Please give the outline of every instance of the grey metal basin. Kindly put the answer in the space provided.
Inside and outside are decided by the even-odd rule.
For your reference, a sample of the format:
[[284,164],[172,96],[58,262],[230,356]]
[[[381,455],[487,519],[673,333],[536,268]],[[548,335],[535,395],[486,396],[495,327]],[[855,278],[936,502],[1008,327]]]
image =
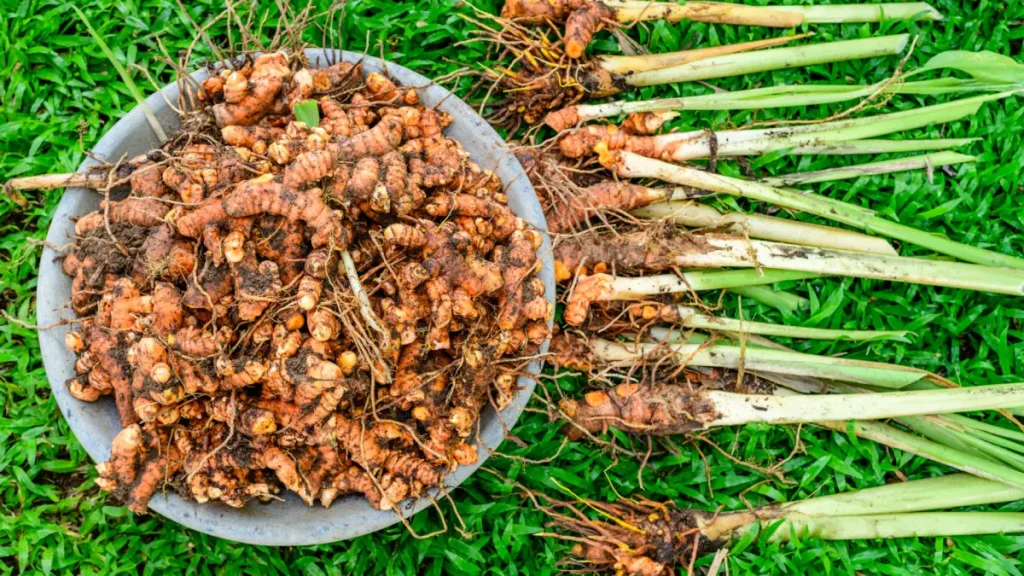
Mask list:
[[[187,527],[225,539],[261,545],[305,545],[332,542],[370,533],[399,522],[396,512],[374,511],[362,497],[349,497],[336,501],[331,508],[309,507],[291,493],[283,501],[266,504],[252,503],[239,510],[219,504],[196,505],[169,493],[154,496],[149,509]],[[534,190],[518,162],[497,133],[467,104],[425,77],[400,66],[353,52],[311,49],[305,52],[312,66],[323,67],[339,59],[363,62],[366,72],[384,72],[403,85],[417,88],[424,105],[446,111],[455,120],[446,133],[460,141],[478,165],[495,171],[505,185],[510,207],[516,214],[543,231],[547,227]],[[74,355],[62,344],[69,327],[64,326],[39,333],[42,356],[52,391],[74,434],[97,463],[108,460],[111,441],[121,428],[113,400],[107,397],[93,404],[79,401],[70,395],[65,382],[74,375]],[[69,307],[72,280],[63,273],[53,250],[45,248],[41,257],[37,295],[38,319],[40,326],[75,317]],[[112,162],[154,149],[159,143],[138,106],[112,127],[92,151],[97,157]],[[453,489],[473,473],[504,438],[503,421],[510,429],[520,415],[534,389],[535,381],[521,376],[521,390],[510,406],[499,415],[490,408],[481,419],[479,464],[460,468],[445,479],[446,489]],[[88,213],[98,207],[98,194],[84,189],[68,189],[61,200],[46,238],[52,245],[63,246],[74,233],[70,217]],[[179,87],[174,83],[146,99],[168,134],[179,126],[179,119],[167,102],[177,102]],[[553,301],[555,290],[550,245],[545,233],[545,245],[538,251],[544,267],[540,275],[546,286],[547,296]],[[431,505],[426,499],[404,503],[401,512],[407,517]],[[541,362],[533,362],[527,369],[532,375],[540,372]],[[199,81],[208,75],[204,69],[192,74]],[[91,158],[82,164],[80,171],[98,163]]]

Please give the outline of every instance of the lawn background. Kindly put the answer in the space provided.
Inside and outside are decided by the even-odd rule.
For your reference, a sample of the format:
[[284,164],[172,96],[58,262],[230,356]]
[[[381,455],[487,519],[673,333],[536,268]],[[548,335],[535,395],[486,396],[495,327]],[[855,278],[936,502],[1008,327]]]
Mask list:
[[[0,574],[149,574],[189,572],[199,574],[551,574],[567,556],[566,544],[530,535],[543,530],[545,520],[506,481],[482,471],[452,494],[464,525],[461,529],[448,500],[440,504],[450,527],[447,535],[415,540],[400,526],[347,542],[314,547],[265,548],[218,540],[155,517],[131,515],[96,490],[91,462],[68,429],[50,393],[34,332],[0,321]],[[527,414],[511,432],[526,444],[506,442],[487,466],[534,489],[558,494],[553,478],[582,496],[603,499],[636,493],[706,509],[730,509],[878,485],[884,481],[940,475],[945,467],[819,429],[754,425],[718,431],[699,441],[680,437],[658,449],[639,478],[638,462],[580,442],[563,446],[557,427],[542,414]],[[61,2],[0,0],[0,178],[76,169],[87,151],[135,102],[74,12]],[[812,299],[812,310],[784,320],[809,326],[914,330],[908,341],[865,344],[794,343],[797,348],[818,353],[843,353],[934,370],[966,385],[1024,380],[1021,301],[1010,298],[867,281],[815,280],[786,286]],[[1024,203],[1019,201],[1022,164],[1020,99],[989,103],[971,120],[916,131],[914,137],[980,137],[984,140],[962,150],[978,155],[978,163],[935,174],[911,173],[819,185],[821,193],[874,208],[890,219],[1006,253],[1024,255]],[[730,574],[1020,574],[1024,535],[861,542],[806,541],[783,545],[765,543],[763,537],[733,547]],[[351,0],[341,26],[332,30],[333,46],[374,53],[432,77],[484,61],[482,43],[454,46],[474,27],[459,17],[469,9],[449,0],[409,1]],[[934,4],[950,18],[942,23],[818,26],[816,41],[903,32],[920,35],[911,67],[946,49],[991,50],[1020,59],[1024,7],[1018,2],[939,2]],[[194,30],[177,3],[168,0],[97,0],[80,6],[145,92],[153,91],[144,69],[162,85],[173,76],[159,59],[158,38],[173,55],[189,46]],[[27,208],[0,199],[0,308],[24,322],[33,323],[39,245],[61,193],[27,193]],[[712,83],[723,89],[811,82],[875,82],[891,75],[897,57],[770,73]],[[781,32],[747,28],[662,23],[638,27],[632,35],[655,52],[764,38]],[[823,118],[841,109],[834,106],[756,112],[686,114],[675,126],[725,128],[773,118]],[[770,174],[843,165],[849,159],[826,157],[784,158],[773,155],[750,162],[756,174]],[[191,18],[204,23],[224,10],[220,1],[187,2]],[[707,93],[705,86],[691,85],[640,91],[643,96]],[[411,525],[421,534],[441,527],[436,511],[416,515]],[[778,313],[745,301],[744,318],[782,321]],[[255,9],[267,34],[275,27],[278,10],[268,2]],[[934,100],[898,96],[889,106],[902,109]],[[615,41],[602,34],[594,48],[615,51]],[[565,378],[560,384],[571,394],[584,383]],[[208,32],[217,42],[226,39],[222,23]],[[474,5],[496,13],[498,2],[477,0]],[[738,172],[736,163],[720,162],[723,173]],[[725,298],[726,311],[736,314],[736,301]],[[461,80],[456,91],[464,95],[470,79]],[[710,565],[710,556],[698,559],[697,568]],[[907,255],[926,253],[904,246]]]

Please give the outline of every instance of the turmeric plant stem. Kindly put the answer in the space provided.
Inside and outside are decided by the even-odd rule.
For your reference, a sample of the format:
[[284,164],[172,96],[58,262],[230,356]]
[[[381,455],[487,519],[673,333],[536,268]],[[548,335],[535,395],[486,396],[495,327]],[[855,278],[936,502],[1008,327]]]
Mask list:
[[629,343],[613,342],[602,339],[593,339],[590,343],[591,351],[596,359],[609,364],[634,364],[650,355],[670,355],[678,362],[684,362],[688,365],[735,369],[742,365],[746,369],[754,371],[767,371],[790,375],[816,377],[894,389],[902,388],[927,376],[925,371],[895,365],[823,356],[751,346],[689,344],[685,343]]
[[781,48],[715,57],[666,68],[644,72],[628,76],[623,79],[626,84],[639,87],[729,77],[767,71],[808,66],[827,63],[894,55],[903,51],[909,39],[907,34],[894,35]]
[[836,540],[891,537],[937,536],[1012,532],[1024,530],[1024,514],[999,512],[929,512],[934,510],[1004,503],[1024,498],[1024,490],[998,482],[961,473],[938,477],[897,483],[832,495],[815,497],[776,506],[766,506],[751,511],[711,514],[702,513],[701,532],[709,539],[722,541],[738,538],[761,523],[770,523],[782,518],[783,522],[771,536],[771,540],[786,540],[793,536]]
[[949,287],[1020,296],[1024,296],[1024,271],[994,268],[965,263],[940,261],[804,247],[780,243],[709,234],[704,236],[705,244],[700,250],[675,255],[679,266],[692,268],[763,267],[826,275],[866,278]]
[[1024,490],[998,482],[963,473],[953,473],[945,476],[884,485],[850,492],[818,497],[781,505],[781,510],[812,517],[823,516],[830,517],[875,514],[894,514],[993,504],[1012,501],[1024,498]]
[[718,317],[702,313],[691,307],[679,305],[674,308],[679,318],[678,323],[685,327],[706,330],[742,333],[805,339],[830,340],[873,340],[904,336],[908,331],[883,331],[828,329],[781,325],[761,322],[743,321],[734,318]]
[[546,121],[553,129],[562,130],[572,127],[558,121],[567,114],[575,123],[633,113],[697,110],[738,110],[798,107],[837,103],[866,98],[876,94],[910,94],[937,95],[986,91],[997,92],[1014,89],[1014,85],[955,78],[942,78],[935,80],[908,82],[879,83],[868,85],[808,85],[796,86],[786,85],[693,96],[631,101],[617,101],[598,104],[585,104],[575,105],[548,115]]
[[785,270],[761,269],[739,270],[689,271],[679,274],[666,274],[641,277],[609,277],[608,285],[599,298],[601,300],[641,300],[648,296],[653,296],[661,294],[695,292],[772,284],[779,282],[820,277],[818,274],[797,272]]
[[896,256],[896,251],[885,239],[857,232],[764,215],[733,212],[723,214],[711,206],[691,201],[657,203],[632,211],[634,215],[649,219],[670,221],[681,226],[707,228],[727,225],[736,233],[745,233],[754,238],[807,246]]
[[655,54],[646,54],[630,56],[601,56],[597,59],[599,67],[613,74],[630,74],[680,65],[699,60],[722,55],[746,52],[779,45],[811,36],[813,34],[800,34],[796,35],[712,47]]
[[1014,512],[926,512],[920,513],[850,516],[835,518],[802,518],[798,516],[787,516],[784,522],[771,536],[770,541],[786,541],[792,538],[815,538],[830,540],[927,537],[1015,533],[1024,531],[1024,513]]
[[795,11],[781,10],[772,10],[768,8],[718,2],[689,1],[684,4],[673,2],[657,2],[626,0],[608,0],[603,3],[613,9],[617,21],[624,24],[629,24],[640,21],[664,20],[670,22],[685,20],[700,22],[785,28],[794,27],[804,22],[804,15]]
[[919,156],[861,164],[847,167],[827,169],[818,171],[788,174],[759,180],[759,182],[771,186],[794,186],[856,178],[863,176],[886,174],[923,169],[932,169],[956,164],[976,162],[976,157],[953,152],[938,152]]
[[767,286],[748,286],[744,287],[737,287],[727,290],[738,295],[761,303],[775,308],[786,313],[793,314],[800,310],[807,309],[810,304],[809,300],[786,291],[774,290]]
[[937,416],[907,416],[895,419],[901,424],[929,439],[950,446],[955,443],[963,446],[962,450],[969,451],[1009,466],[1024,473],[1024,456],[1007,447],[992,442],[981,432],[965,433],[956,426],[949,422],[944,422]]
[[1024,489],[963,473],[957,473],[939,477],[902,482],[833,495],[821,496],[775,506],[767,506],[751,511],[702,515],[701,532],[711,540],[728,540],[741,536],[760,523],[769,523],[782,519],[784,523],[771,535],[771,540],[786,540],[793,536],[836,540],[889,537],[903,537],[1014,532],[1024,530],[1024,514],[997,512],[929,512],[934,510],[1005,503],[1024,498]]
[[[653,137],[655,150],[664,150],[662,157],[677,162],[710,157],[713,153],[719,157],[751,155],[792,148],[795,154],[830,153],[830,147],[836,146],[836,153],[859,153],[872,152],[879,146],[892,146],[894,151],[920,150],[922,140],[870,142],[872,138],[940,123],[952,122],[974,114],[985,102],[1001,99],[1015,93],[1011,91],[972,97],[910,110],[855,119],[764,129],[727,130],[714,132],[713,136],[706,131],[696,131],[667,134]],[[972,141],[964,139],[932,140],[926,149],[961,145]],[[858,152],[856,142],[869,142],[865,150]]]
[[[761,11],[785,13],[788,25],[819,23],[859,23],[880,22],[886,20],[943,20],[942,14],[928,3],[922,2],[893,3],[855,5],[795,6],[786,5],[757,7],[725,4],[714,2],[688,2],[681,4],[662,2],[650,2],[646,0],[604,0],[605,4],[616,10],[617,19],[624,23],[649,20],[663,19],[671,22],[684,19],[696,21],[769,26],[774,24],[758,24],[751,19],[756,16],[760,21],[766,18]],[[722,10],[730,9],[734,11],[745,10],[752,15],[741,21],[726,20],[720,15],[717,20],[702,19],[715,8]]]
[[1002,464],[994,462],[986,457],[948,447],[928,439],[911,434],[882,423],[857,420],[848,422],[835,421],[831,422],[817,422],[818,425],[841,432],[850,432],[859,437],[871,440],[887,446],[925,457],[979,477],[1005,483],[1024,490],[1024,473]]
[[11,179],[5,186],[18,190],[47,190],[59,188],[78,188],[99,189],[108,185],[108,174],[88,172],[81,173],[48,174]]
[[970,262],[986,266],[1024,269],[1024,259],[966,245],[881,218],[870,211],[860,207],[808,193],[773,187],[667,163],[626,152],[604,156],[602,162],[621,176],[633,178],[654,178],[678,185],[695,187],[719,193],[745,197],[794,210],[802,211],[917,245]]
[[907,2],[896,3],[841,5],[779,6],[767,6],[763,9],[800,13],[803,17],[803,23],[854,23],[877,22],[888,20],[927,20],[938,21],[943,20],[943,15],[936,9],[926,2]]
[[901,391],[897,392],[825,395],[764,395],[742,394],[715,390],[700,392],[701,397],[711,402],[717,414],[716,418],[707,424],[708,427],[728,426],[757,422],[778,424],[813,423],[820,421],[853,420],[874,420],[926,414],[936,414],[985,410],[1024,406],[1024,383],[922,391]]

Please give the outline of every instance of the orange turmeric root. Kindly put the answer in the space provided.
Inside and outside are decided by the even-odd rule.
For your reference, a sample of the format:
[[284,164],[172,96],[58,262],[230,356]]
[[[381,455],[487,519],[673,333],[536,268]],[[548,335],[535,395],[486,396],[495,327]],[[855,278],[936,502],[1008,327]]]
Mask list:
[[229,215],[237,218],[262,214],[269,214],[281,216],[290,221],[302,220],[309,227],[314,230],[311,241],[314,247],[330,244],[337,250],[343,250],[348,244],[350,233],[342,224],[339,213],[330,209],[322,200],[322,190],[314,188],[301,192],[277,182],[257,179],[239,184],[233,193],[224,199],[223,204],[224,211]]
[[138,226],[151,227],[159,225],[169,210],[168,206],[158,199],[146,199],[128,198],[119,202],[110,202],[106,204],[106,220],[104,214],[104,205],[99,209],[80,218],[74,227],[76,235],[83,236],[92,231],[105,226],[106,221],[110,224],[127,223],[134,224]]
[[700,236],[677,233],[671,229],[656,233],[640,232],[608,236],[596,234],[587,234],[561,239],[555,249],[556,269],[574,271],[584,264],[592,267],[598,264],[603,264],[616,273],[633,274],[645,272],[659,272],[670,270],[679,263],[676,256],[683,255],[689,250],[699,251],[702,247]]
[[557,199],[549,205],[546,214],[549,230],[557,233],[570,231],[586,223],[592,218],[602,213],[616,210],[627,211],[642,207],[665,198],[665,194],[660,190],[618,181],[605,181],[585,188],[577,195]]
[[257,56],[252,71],[244,88],[238,87],[239,94],[227,101],[228,92],[225,92],[225,103],[213,105],[213,115],[219,127],[234,125],[253,125],[274,108],[275,101],[290,73],[286,55],[280,52]]
[[381,468],[392,474],[418,483],[423,486],[434,486],[440,481],[440,471],[437,467],[422,459],[396,448],[409,442],[408,434],[393,423],[386,422],[368,423],[364,425],[361,421],[351,420],[336,414],[326,423],[320,437],[320,442],[335,442],[347,452],[352,460],[370,469]]
[[702,428],[702,422],[714,420],[717,416],[712,405],[698,395],[691,394],[685,387],[674,385],[642,385],[629,383],[618,385],[609,392],[595,391],[585,395],[582,402],[570,399],[560,400],[559,407],[571,420],[574,426],[566,428],[570,437],[576,439],[583,435],[580,429],[592,432],[604,432],[610,427],[652,435],[664,435],[677,434]]
[[522,20],[527,23],[541,23],[545,21],[553,21],[557,22],[564,21],[574,11],[588,4],[591,0],[506,0],[501,13],[502,18]]
[[195,266],[195,260],[191,243],[184,239],[176,236],[172,227],[166,223],[154,229],[144,242],[133,266],[132,277],[136,284],[143,285],[155,278],[159,278],[167,280],[182,280],[191,274]]
[[602,28],[606,22],[616,23],[616,15],[614,11],[600,1],[591,1],[571,12],[566,20],[564,42],[566,55],[570,58],[578,58],[582,57],[594,34]]
[[507,247],[503,246],[495,249],[495,261],[502,270],[503,287],[499,297],[499,326],[504,330],[510,330],[515,328],[523,311],[524,288],[523,283],[526,278],[533,270],[536,260],[536,251],[539,246],[540,236],[515,231],[510,238]]

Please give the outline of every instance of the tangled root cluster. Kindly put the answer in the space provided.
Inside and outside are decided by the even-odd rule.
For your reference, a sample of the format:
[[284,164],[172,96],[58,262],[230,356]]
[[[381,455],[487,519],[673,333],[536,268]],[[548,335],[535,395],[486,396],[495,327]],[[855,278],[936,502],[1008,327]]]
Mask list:
[[[327,507],[342,494],[363,494],[375,508],[390,509],[440,483],[445,472],[476,462],[475,434],[482,409],[505,407],[514,396],[520,363],[548,338],[552,308],[536,275],[541,236],[510,211],[498,177],[472,163],[463,147],[442,132],[452,119],[421,104],[416,92],[347,62],[316,70],[280,52],[261,55],[237,67],[217,71],[202,84],[200,111],[220,134],[178,133],[166,147],[128,163],[130,194],[78,219],[74,247],[62,264],[73,280],[72,307],[84,319],[65,341],[79,355],[69,389],[77,399],[91,402],[113,394],[124,429],[114,441],[110,460],[98,466],[100,486],[123,497],[133,511],[144,512],[154,491],[166,486],[197,502],[219,501],[238,508],[252,499],[270,500],[284,488]],[[295,120],[294,107],[311,99],[317,103],[318,127]]]
[[[614,503],[587,500],[579,502],[586,505],[583,509],[575,503],[557,501],[533,492],[534,501],[553,519],[548,525],[562,529],[563,533],[546,533],[542,535],[569,540],[574,543],[571,554],[575,559],[563,561],[563,565],[574,568],[576,572],[607,572],[619,575],[660,576],[672,574],[676,566],[686,566],[696,553],[708,553],[721,546],[720,542],[699,537],[702,527],[714,519],[713,515],[693,510],[681,509],[643,499],[620,499]],[[739,514],[739,521],[749,521],[748,514]],[[585,514],[584,509],[595,511],[593,515]]]

